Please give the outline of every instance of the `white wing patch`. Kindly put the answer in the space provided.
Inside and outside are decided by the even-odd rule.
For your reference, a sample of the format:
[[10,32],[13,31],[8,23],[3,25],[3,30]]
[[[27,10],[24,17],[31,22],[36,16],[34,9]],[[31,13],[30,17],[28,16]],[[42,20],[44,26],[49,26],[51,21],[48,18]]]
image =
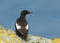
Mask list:
[[20,26],[19,26],[16,22],[16,28],[19,29],[22,27]]
[[27,26],[24,28],[28,29],[29,27],[28,23]]

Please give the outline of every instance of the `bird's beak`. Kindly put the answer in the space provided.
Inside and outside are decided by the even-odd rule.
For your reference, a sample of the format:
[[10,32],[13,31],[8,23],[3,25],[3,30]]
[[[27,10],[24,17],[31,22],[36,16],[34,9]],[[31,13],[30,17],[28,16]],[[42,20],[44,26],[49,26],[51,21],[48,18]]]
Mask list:
[[32,13],[33,12],[29,12],[30,16]]

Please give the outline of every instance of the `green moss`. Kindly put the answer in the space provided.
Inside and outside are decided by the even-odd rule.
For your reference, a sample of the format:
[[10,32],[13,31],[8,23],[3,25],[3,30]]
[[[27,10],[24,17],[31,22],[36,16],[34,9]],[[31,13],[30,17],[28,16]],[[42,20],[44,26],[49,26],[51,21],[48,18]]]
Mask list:
[[38,40],[36,43],[40,43]]
[[32,42],[30,43],[34,43],[36,42]]

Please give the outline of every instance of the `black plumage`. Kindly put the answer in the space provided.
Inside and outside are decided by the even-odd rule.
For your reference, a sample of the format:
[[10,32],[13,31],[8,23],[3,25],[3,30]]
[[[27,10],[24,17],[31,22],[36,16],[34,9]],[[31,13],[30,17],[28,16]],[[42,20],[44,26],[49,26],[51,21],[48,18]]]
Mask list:
[[[25,39],[26,40],[28,32],[29,29],[26,29],[26,27],[28,24],[27,19],[26,21],[26,16],[27,14],[31,14],[32,12],[25,10],[24,10],[21,12],[21,16],[16,20],[15,29],[16,27],[16,34],[23,39]],[[17,25],[18,25],[18,26],[17,27]]]

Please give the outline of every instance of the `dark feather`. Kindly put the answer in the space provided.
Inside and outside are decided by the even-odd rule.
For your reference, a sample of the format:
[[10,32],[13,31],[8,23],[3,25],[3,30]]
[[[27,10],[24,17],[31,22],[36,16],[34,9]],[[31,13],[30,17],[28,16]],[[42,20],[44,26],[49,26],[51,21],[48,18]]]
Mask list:
[[27,40],[25,39],[27,39],[28,32],[29,31],[25,28],[28,23],[25,16],[30,13],[29,11],[25,10],[24,9],[21,13],[21,15],[16,21],[16,23],[20,26],[22,27],[19,29],[16,28],[16,24],[15,26],[16,30],[16,34],[23,39]]

